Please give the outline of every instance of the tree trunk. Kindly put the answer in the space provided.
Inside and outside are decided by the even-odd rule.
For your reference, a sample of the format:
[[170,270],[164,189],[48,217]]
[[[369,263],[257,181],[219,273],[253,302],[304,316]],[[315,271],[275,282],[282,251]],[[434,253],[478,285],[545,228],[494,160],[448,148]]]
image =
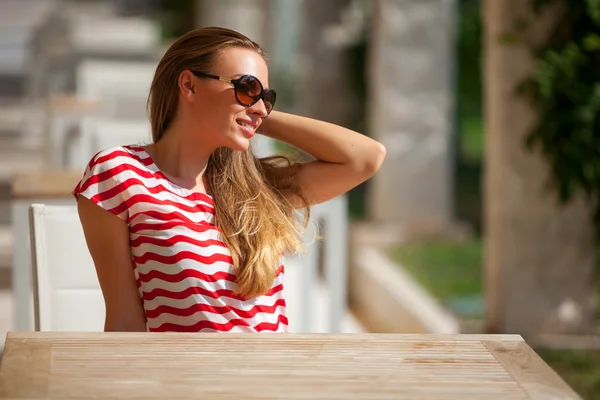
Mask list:
[[581,196],[566,206],[559,204],[557,194],[548,186],[550,173],[547,161],[524,147],[525,138],[536,123],[536,113],[529,103],[515,92],[517,85],[530,75],[535,67],[535,61],[529,49],[548,36],[560,10],[553,8],[539,18],[523,33],[517,33],[519,41],[510,43],[501,39],[524,18],[531,18],[531,2],[519,0],[485,0],[484,5],[485,48],[484,58],[485,77],[486,153],[484,182],[485,190],[485,287],[488,330],[492,332],[518,333],[532,339],[544,334],[577,334],[589,332],[594,324],[595,294],[595,240],[591,206]]

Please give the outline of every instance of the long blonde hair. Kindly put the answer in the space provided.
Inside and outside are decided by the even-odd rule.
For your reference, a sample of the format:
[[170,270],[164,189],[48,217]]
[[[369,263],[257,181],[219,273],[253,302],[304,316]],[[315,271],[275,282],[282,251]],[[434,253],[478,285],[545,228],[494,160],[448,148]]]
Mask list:
[[[306,226],[309,216],[308,202],[302,193],[296,179],[299,164],[286,157],[280,156],[257,159],[250,149],[246,151],[235,151],[222,146],[214,151],[209,158],[206,172],[207,190],[213,195],[217,227],[221,230],[221,235],[231,254],[237,277],[237,293],[247,299],[267,293],[271,288],[284,251],[297,251],[301,249],[301,231]],[[178,75],[187,69],[209,72],[211,67],[223,50],[232,47],[252,48],[266,60],[266,54],[260,46],[240,33],[224,28],[209,27],[194,30],[184,35],[171,45],[158,65],[151,87],[148,101],[153,141],[158,142],[175,117],[178,101]],[[289,200],[290,196],[304,206],[304,218],[302,222]]]

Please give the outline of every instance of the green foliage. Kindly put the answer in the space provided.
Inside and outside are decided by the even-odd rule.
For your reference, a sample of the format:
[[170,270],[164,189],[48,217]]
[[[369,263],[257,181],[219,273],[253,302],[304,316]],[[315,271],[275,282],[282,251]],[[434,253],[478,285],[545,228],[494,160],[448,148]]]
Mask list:
[[459,9],[459,16],[457,29],[458,81],[458,109],[460,118],[472,118],[481,116],[482,94],[481,56],[482,40],[481,0],[460,0],[458,5]]
[[539,113],[539,123],[527,138],[528,149],[540,150],[551,165],[554,185],[562,202],[568,202],[575,194],[583,192],[596,204],[596,220],[600,229],[600,205],[598,201],[600,190],[600,0],[533,0],[534,11],[539,12],[549,5],[563,7],[563,11],[559,20],[541,48],[534,50],[538,61],[537,68],[530,78],[524,82],[521,93],[529,97]]
[[456,23],[457,42],[456,47],[457,56],[456,85],[456,127],[457,131],[454,176],[455,187],[454,194],[454,211],[456,218],[469,224],[478,232],[482,232],[482,198],[481,193],[482,169],[485,147],[483,112],[482,61],[482,41],[483,31],[481,13],[481,0],[458,0],[458,17]]
[[158,17],[162,26],[162,33],[164,38],[176,38],[195,28],[195,10],[196,5],[195,0],[179,0],[175,1],[171,0],[159,0],[158,4],[161,11],[160,15]]

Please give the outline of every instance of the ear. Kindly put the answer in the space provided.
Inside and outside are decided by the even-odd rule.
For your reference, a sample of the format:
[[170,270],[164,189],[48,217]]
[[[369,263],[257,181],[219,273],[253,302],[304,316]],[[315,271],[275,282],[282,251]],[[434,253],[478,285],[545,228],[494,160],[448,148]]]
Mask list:
[[196,81],[193,74],[189,70],[185,70],[181,72],[178,78],[178,85],[180,93],[184,99],[191,102],[194,100],[196,92]]

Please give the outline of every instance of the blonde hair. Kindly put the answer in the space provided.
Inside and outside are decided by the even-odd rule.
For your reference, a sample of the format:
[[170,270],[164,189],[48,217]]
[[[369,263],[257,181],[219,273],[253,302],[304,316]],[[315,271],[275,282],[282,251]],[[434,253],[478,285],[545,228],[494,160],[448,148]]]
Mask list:
[[[306,227],[309,216],[308,202],[302,193],[296,179],[299,164],[283,156],[279,156],[257,159],[250,149],[245,151],[235,151],[224,146],[214,151],[209,158],[206,172],[207,189],[214,199],[215,219],[223,240],[231,253],[237,276],[237,293],[247,299],[267,293],[271,288],[284,251],[299,251],[301,247],[300,231]],[[171,45],[158,65],[151,87],[148,101],[153,141],[158,142],[175,117],[178,101],[178,75],[187,68],[210,73],[210,68],[225,49],[232,47],[252,48],[266,60],[266,54],[259,45],[237,32],[222,28],[210,27],[193,30],[184,35]],[[298,200],[305,210],[303,222],[298,217],[288,197]]]

